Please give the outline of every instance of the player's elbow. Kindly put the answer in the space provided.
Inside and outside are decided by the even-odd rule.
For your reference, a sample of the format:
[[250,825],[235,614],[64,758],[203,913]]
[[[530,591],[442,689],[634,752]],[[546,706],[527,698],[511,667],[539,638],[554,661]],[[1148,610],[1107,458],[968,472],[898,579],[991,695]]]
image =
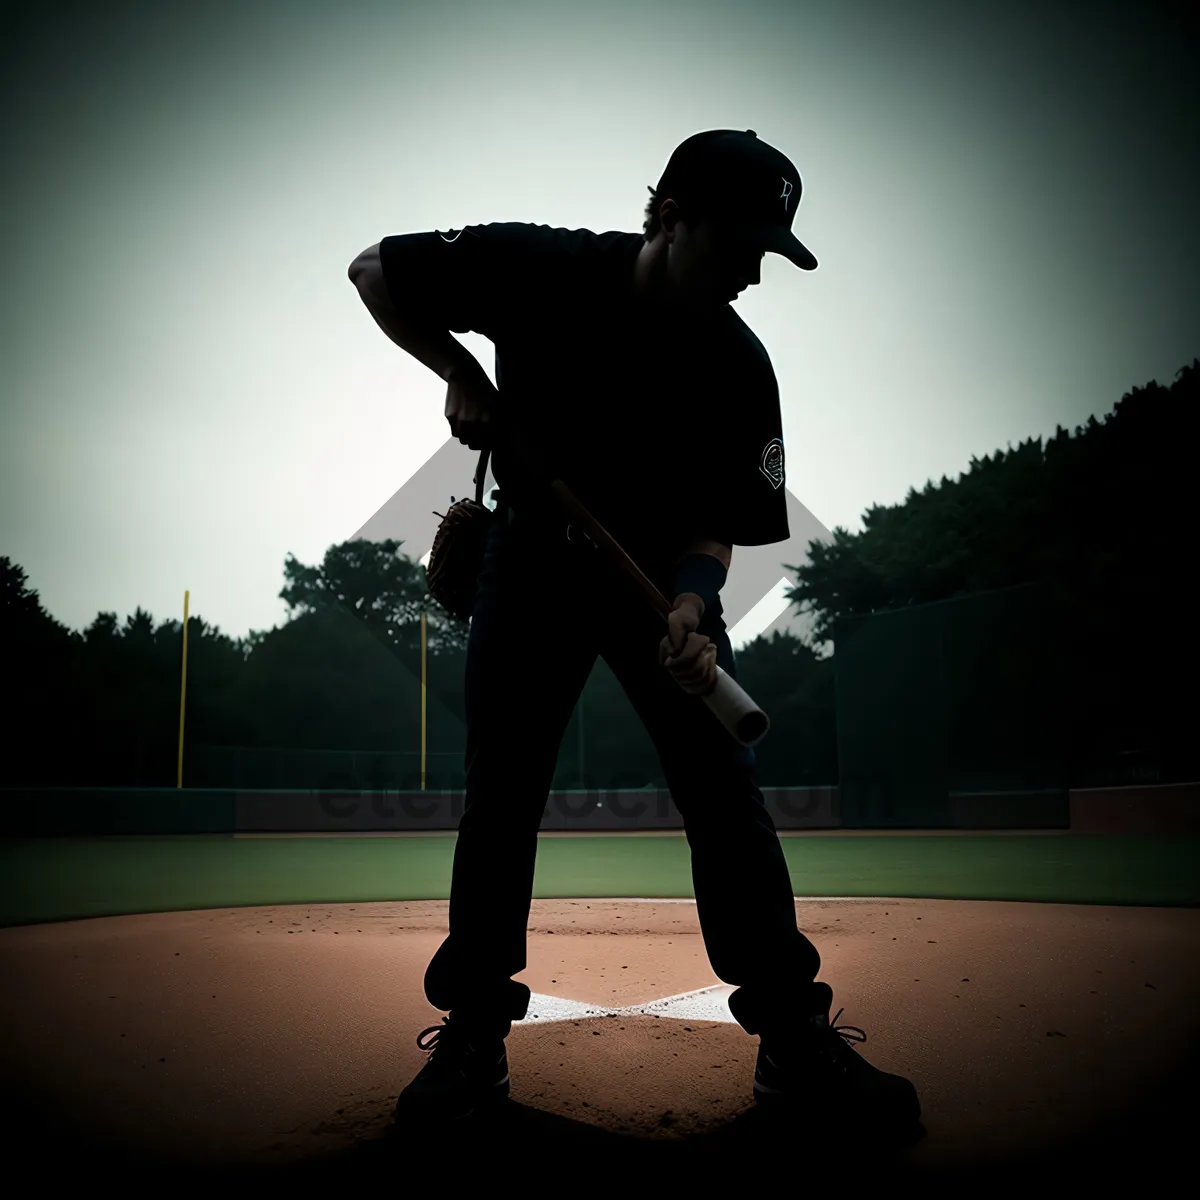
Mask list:
[[685,557],[692,554],[707,554],[718,559],[728,572],[731,564],[732,552],[732,545],[709,538],[697,538],[687,545],[681,557]]
[[376,291],[382,279],[382,270],[378,243],[362,251],[350,264],[348,270],[348,279],[361,291],[364,287]]

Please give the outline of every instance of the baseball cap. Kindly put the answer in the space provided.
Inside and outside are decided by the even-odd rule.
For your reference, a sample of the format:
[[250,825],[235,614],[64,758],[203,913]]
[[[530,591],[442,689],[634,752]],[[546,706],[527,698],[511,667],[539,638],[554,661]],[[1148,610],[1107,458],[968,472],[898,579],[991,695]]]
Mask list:
[[695,211],[726,224],[756,249],[780,254],[805,271],[817,268],[817,259],[790,231],[803,190],[799,172],[785,155],[759,138],[753,130],[710,130],[689,137],[673,151],[655,192],[660,199],[673,198],[683,207],[691,205]]

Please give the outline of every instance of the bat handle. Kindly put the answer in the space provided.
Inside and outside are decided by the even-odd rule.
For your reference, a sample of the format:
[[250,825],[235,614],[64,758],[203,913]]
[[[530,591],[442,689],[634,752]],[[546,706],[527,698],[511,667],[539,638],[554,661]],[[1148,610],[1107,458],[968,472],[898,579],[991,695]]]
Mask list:
[[[550,488],[566,511],[578,524],[579,530],[596,548],[604,551],[606,555],[638,589],[665,622],[669,619],[673,604],[580,503],[562,480],[555,478],[550,480]],[[742,745],[753,746],[764,738],[770,726],[769,718],[730,675],[718,666],[716,686],[703,700],[730,734]],[[517,438],[509,441],[516,455],[530,461],[528,445],[522,445]]]

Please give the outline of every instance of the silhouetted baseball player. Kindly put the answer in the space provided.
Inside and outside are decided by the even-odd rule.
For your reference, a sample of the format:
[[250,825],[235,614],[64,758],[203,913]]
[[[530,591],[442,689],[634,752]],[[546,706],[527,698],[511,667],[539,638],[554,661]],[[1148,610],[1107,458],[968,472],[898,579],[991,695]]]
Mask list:
[[[648,205],[643,233],[603,233],[506,222],[386,237],[354,260],[349,272],[371,314],[388,336],[447,382],[446,414],[453,435],[472,449],[490,445],[496,414],[531,436],[586,507],[674,603],[665,638],[657,615],[616,583],[592,546],[569,537],[566,517],[496,442],[491,459],[500,495],[469,630],[466,676],[466,799],[454,856],[448,935],[425,973],[426,998],[449,1015],[417,1039],[431,1059],[398,1098],[396,1116],[461,1117],[510,1094],[505,1036],[526,1013],[530,991],[511,977],[524,970],[537,836],[566,728],[598,654],[605,658],[647,728],[687,833],[699,922],[716,976],[736,987],[728,1003],[736,1021],[759,1040],[754,1096],[915,1124],[920,1104],[910,1081],[876,1070],[849,1045],[852,1029],[829,1021],[833,990],[817,980],[820,954],[797,928],[792,884],[778,835],[755,780],[755,754],[727,734],[700,697],[715,681],[715,663],[737,678],[720,598],[734,546],[781,543],[788,538],[781,406],[772,364],[762,344],[729,305],[746,287],[759,283],[763,255],[778,253],[806,271],[818,262],[790,231],[802,192],[795,165],[751,131],[716,130],[689,137],[674,151]],[[497,388],[451,332],[481,333],[495,343]]]

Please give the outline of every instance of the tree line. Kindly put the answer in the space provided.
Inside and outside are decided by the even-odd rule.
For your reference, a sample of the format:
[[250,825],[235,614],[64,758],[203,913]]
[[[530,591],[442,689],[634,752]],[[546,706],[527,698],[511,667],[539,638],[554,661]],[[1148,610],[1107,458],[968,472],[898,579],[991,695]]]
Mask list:
[[[1063,730],[1077,744],[1071,771],[1083,783],[1116,738],[1144,742],[1162,779],[1196,777],[1194,686],[1197,642],[1187,580],[1195,538],[1192,476],[1200,363],[1197,358],[1166,387],[1154,382],[1127,392],[1103,418],[970,461],[969,471],[911,490],[901,504],[870,507],[858,534],[836,527],[829,542],[812,542],[807,563],[785,565],[795,581],[786,598],[813,616],[810,640],[783,633],[757,638],[737,652],[739,680],[772,717],[772,731],[757,749],[760,783],[766,786],[834,785],[838,778],[836,626],[840,620],[1030,583],[1042,584],[1064,620],[1072,683]],[[184,782],[186,786],[234,787],[238,760],[268,762],[269,787],[313,786],[314,751],[335,762],[356,751],[392,764],[379,778],[413,787],[420,753],[421,613],[427,627],[429,787],[460,785],[465,732],[463,685],[467,627],[453,620],[427,593],[424,568],[392,541],[351,540],[331,547],[316,566],[287,555],[283,567],[286,622],[236,639],[196,616],[189,617]],[[170,787],[176,780],[183,623],[138,609],[123,621],[103,611],[83,630],[70,630],[46,611],[21,565],[0,557],[0,645],[7,713],[0,786]],[[607,665],[600,660],[562,746],[556,787],[663,786],[655,750]]]

